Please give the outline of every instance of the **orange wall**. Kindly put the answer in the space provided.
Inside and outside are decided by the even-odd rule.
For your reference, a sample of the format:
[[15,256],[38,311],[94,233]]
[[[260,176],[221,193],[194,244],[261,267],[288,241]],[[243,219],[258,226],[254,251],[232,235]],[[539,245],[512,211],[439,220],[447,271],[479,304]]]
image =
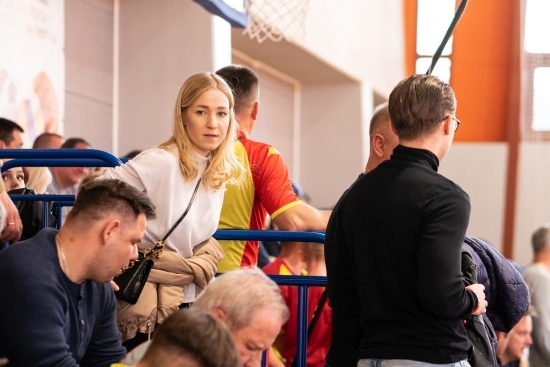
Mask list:
[[[455,137],[455,141],[506,142],[507,117],[510,82],[510,70],[512,66],[512,32],[516,31],[512,21],[517,14],[517,8],[514,1],[488,0],[470,0],[454,32],[451,73],[451,84],[456,94],[458,102],[457,117],[463,122]],[[416,0],[404,0],[407,64],[406,69],[407,74],[414,72],[415,42],[414,25],[416,21]]]

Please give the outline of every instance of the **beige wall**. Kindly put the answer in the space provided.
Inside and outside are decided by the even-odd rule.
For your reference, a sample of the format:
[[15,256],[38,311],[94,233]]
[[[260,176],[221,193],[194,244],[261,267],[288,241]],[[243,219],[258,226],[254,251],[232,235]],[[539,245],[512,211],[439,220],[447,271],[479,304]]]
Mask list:
[[[145,149],[162,142],[169,138],[172,132],[171,123],[173,107],[179,88],[188,76],[198,72],[215,70],[217,63],[230,63],[230,26],[225,22],[215,22],[214,17],[193,1],[171,0],[154,1],[146,0],[121,0],[120,5],[120,18],[119,105],[119,146],[115,148],[122,154],[133,149]],[[226,31],[221,34],[216,31],[217,26],[226,27]],[[225,55],[217,55],[219,43]],[[224,42],[228,47],[223,47]]]
[[389,95],[395,84],[404,77],[405,70],[404,47],[403,0],[338,0],[311,0],[306,18],[306,35],[303,41],[296,41],[311,52],[346,73],[362,81],[369,81],[376,92]]
[[546,142],[523,142],[520,146],[519,158],[518,181],[518,186],[515,221],[516,225],[514,239],[514,257],[520,264],[525,265],[532,261],[533,254],[530,241],[533,231],[539,226],[544,223],[550,223],[550,166],[547,159],[550,155],[550,143]]
[[82,137],[89,141],[95,148],[110,151],[112,146],[113,70],[113,0],[66,0],[65,5],[65,40],[66,74],[65,117],[65,129],[64,136],[69,137]]
[[455,142],[447,155],[440,164],[439,172],[460,186],[469,194],[472,210],[467,235],[478,237],[487,240],[496,248],[501,251],[503,242],[502,238],[504,218],[505,178],[506,177],[508,148],[506,143],[459,143]]

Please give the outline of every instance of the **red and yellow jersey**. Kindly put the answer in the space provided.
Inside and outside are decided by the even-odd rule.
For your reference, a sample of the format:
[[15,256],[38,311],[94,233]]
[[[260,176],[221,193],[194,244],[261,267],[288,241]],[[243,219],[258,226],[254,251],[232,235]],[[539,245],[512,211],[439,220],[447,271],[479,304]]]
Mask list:
[[[240,185],[227,185],[219,223],[218,229],[263,229],[267,213],[273,218],[292,207],[302,203],[292,189],[292,185],[286,165],[277,150],[270,145],[250,140],[239,134],[239,139],[235,144],[235,153],[246,168],[245,176]],[[243,266],[256,266],[258,255],[258,241],[219,241],[225,252],[225,257],[218,265],[218,272],[224,272],[236,269]]]
[[[308,341],[306,363],[306,367],[323,367],[325,364],[325,358],[330,346],[332,325],[332,310],[327,301],[322,310],[312,336]],[[285,331],[285,336],[284,351],[277,351],[286,361],[286,367],[291,367],[292,361],[295,357],[297,348],[298,299],[298,294],[297,287],[293,286],[279,286],[282,296],[290,311],[289,319],[283,327]],[[262,271],[267,274],[282,275],[295,275],[282,258],[277,258],[276,260],[262,268]],[[309,287],[308,294],[309,294],[308,311],[309,317],[308,324],[310,324],[324,289],[323,287]],[[307,275],[307,271],[303,270],[301,275]]]

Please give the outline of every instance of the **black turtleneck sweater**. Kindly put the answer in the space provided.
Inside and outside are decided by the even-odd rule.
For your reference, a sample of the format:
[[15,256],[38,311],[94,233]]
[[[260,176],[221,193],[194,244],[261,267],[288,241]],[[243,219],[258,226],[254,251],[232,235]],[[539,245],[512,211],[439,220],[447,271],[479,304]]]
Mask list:
[[467,358],[467,352],[470,346],[462,320],[471,314],[477,303],[474,293],[465,290],[461,270],[461,248],[469,221],[470,209],[469,197],[459,186],[437,173],[439,161],[431,151],[410,148],[399,145],[394,151],[390,159],[356,181],[342,197],[333,211],[326,233],[325,249],[328,277],[328,293],[333,312],[333,343],[326,361],[333,367],[352,365],[359,359],[375,358],[384,359],[407,359],[439,364],[456,362]]

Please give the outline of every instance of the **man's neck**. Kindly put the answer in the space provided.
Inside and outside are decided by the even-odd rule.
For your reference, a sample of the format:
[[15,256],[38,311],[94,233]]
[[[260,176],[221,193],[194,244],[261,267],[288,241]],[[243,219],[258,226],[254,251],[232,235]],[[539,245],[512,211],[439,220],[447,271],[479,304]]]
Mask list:
[[306,261],[306,267],[308,274],[308,275],[315,276],[326,276],[327,272],[326,271],[326,266],[324,261],[318,261],[315,260],[311,261]]
[[297,274],[301,274],[302,270],[304,269],[305,265],[302,260],[301,253],[301,243],[293,243],[291,244],[287,243],[281,246],[281,251],[279,256],[289,267],[292,273]]
[[371,153],[367,162],[364,173],[366,174],[367,173],[371,171],[379,165],[383,160],[374,155],[374,153],[371,152]]
[[549,272],[550,270],[550,251],[545,251],[534,255],[534,263],[544,266]]
[[56,236],[56,244],[60,265],[62,270],[65,274],[73,283],[80,284],[86,280],[85,272],[83,266],[86,262],[82,260],[86,257],[81,251],[76,252],[75,239],[78,237],[73,234],[71,230],[66,227],[61,229]]

